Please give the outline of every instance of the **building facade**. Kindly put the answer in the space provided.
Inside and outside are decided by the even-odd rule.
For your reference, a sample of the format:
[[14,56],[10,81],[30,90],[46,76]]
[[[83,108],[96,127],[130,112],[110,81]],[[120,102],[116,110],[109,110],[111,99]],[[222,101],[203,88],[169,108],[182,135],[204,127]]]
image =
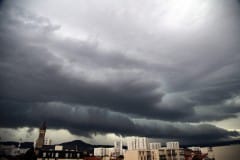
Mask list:
[[148,139],[145,137],[136,137],[131,139],[127,142],[128,150],[144,150],[148,149]]
[[125,154],[124,155],[124,160],[151,160],[151,152],[148,150],[127,150]]
[[128,148],[129,148],[124,155],[124,159],[129,160],[183,160],[185,159],[184,154],[184,149],[180,148],[179,146],[179,142],[167,142],[166,145],[168,147],[161,147],[161,143],[148,143],[146,138],[136,138],[129,141],[128,142]]
[[159,149],[161,148],[161,143],[155,143],[157,142],[153,143],[149,143],[149,148],[150,150]]
[[151,150],[151,160],[185,160],[184,153],[184,149],[181,148],[177,149],[168,149],[165,147],[160,149]]
[[38,157],[37,155],[37,160],[82,160],[87,157],[89,157],[89,153],[76,150],[73,150],[67,149],[60,145],[55,145],[53,149],[49,148],[45,148],[46,146],[40,149],[39,150]]
[[109,157],[116,156],[115,153],[115,148],[111,148],[97,147],[99,148],[94,148],[94,156],[99,157]]
[[175,141],[176,142],[167,142],[166,145],[167,149],[179,149],[179,142]]
[[106,153],[106,148],[98,147],[99,148],[94,148],[94,156],[101,157],[108,155]]
[[52,140],[48,138],[45,138],[44,141],[44,145],[51,145],[52,144]]
[[121,155],[123,155],[123,146],[122,141],[115,141],[114,144],[114,148],[115,156],[117,157]]

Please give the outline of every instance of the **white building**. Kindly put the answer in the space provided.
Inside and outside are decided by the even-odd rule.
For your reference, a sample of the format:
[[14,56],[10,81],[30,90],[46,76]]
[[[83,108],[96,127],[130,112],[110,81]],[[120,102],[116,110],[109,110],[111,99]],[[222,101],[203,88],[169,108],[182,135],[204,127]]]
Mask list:
[[[161,143],[148,143],[146,138],[135,138],[128,141],[128,149],[124,155],[124,159],[127,160],[183,160],[185,159],[184,154],[184,149],[179,147],[179,142],[167,142],[166,145],[168,147],[161,147]],[[146,145],[142,145],[142,144],[146,144]],[[147,144],[148,147],[146,147]]]
[[55,145],[55,151],[62,151],[63,150],[63,146],[61,145]]
[[111,156],[116,156],[115,152],[115,148],[114,147],[112,148],[105,148],[106,150],[106,155],[104,156],[113,157]]
[[151,160],[151,152],[148,150],[127,150],[125,154],[124,155],[124,160]]
[[116,156],[123,155],[123,148],[122,141],[116,141],[114,142],[114,146],[115,154]]
[[115,148],[109,148],[97,147],[99,148],[94,148],[94,156],[101,157],[107,157],[105,156],[110,157],[115,155]]
[[201,148],[199,147],[194,146],[192,147],[188,147],[188,149],[192,149],[191,150],[196,152],[198,151],[201,151]]
[[132,139],[127,142],[128,150],[141,150],[148,149],[148,139],[145,137],[136,137]]
[[157,142],[153,143],[149,143],[149,149],[151,150],[160,149],[161,147],[161,143],[155,143]]
[[184,154],[184,150],[183,148],[173,149],[168,149],[165,147],[160,148],[162,149],[151,150],[151,160],[185,160]]
[[100,148],[94,148],[94,156],[100,156],[98,157],[106,156],[106,148],[98,147]]
[[51,145],[52,144],[52,140],[48,138],[45,138],[44,141],[44,145]]
[[166,145],[167,149],[179,149],[179,142],[167,142]]

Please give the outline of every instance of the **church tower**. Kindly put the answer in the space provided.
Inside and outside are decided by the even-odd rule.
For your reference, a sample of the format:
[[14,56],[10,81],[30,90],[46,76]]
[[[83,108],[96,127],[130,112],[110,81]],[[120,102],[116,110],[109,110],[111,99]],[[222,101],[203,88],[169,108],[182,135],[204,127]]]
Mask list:
[[46,129],[46,122],[43,122],[40,127],[39,130],[39,134],[38,138],[36,142],[36,147],[37,149],[42,148],[42,147],[44,144]]

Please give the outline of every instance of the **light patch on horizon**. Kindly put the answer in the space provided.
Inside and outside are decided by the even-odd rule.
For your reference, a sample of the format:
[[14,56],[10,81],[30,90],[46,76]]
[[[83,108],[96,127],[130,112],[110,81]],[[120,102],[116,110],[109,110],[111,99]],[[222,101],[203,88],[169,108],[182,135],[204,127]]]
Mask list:
[[225,129],[233,131],[234,130],[238,131],[239,133],[240,129],[240,122],[239,124],[240,120],[240,115],[238,112],[237,118],[230,118],[225,120],[213,122],[209,122],[209,123]]
[[[35,128],[23,127],[21,128],[14,129],[8,128],[0,128],[0,133],[1,141],[7,141],[5,140],[12,141],[20,141],[20,140],[24,142],[35,142],[38,137],[39,133],[39,128]],[[90,142],[89,139],[88,139],[84,137],[78,136],[71,134],[68,130],[64,129],[47,129],[45,137],[51,139],[51,143],[54,144],[59,144],[64,142],[71,141],[79,139],[83,139],[84,141],[88,143]]]

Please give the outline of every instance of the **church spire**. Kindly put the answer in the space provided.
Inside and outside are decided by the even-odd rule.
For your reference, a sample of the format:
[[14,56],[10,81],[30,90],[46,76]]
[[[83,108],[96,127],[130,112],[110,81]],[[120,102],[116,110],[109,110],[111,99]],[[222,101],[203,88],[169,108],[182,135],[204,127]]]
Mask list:
[[40,127],[40,130],[46,130],[47,126],[46,125],[46,121],[43,121]]
[[46,121],[44,121],[41,125],[39,129],[39,134],[38,138],[36,142],[36,148],[42,148],[44,144],[46,130],[47,126],[46,128]]

